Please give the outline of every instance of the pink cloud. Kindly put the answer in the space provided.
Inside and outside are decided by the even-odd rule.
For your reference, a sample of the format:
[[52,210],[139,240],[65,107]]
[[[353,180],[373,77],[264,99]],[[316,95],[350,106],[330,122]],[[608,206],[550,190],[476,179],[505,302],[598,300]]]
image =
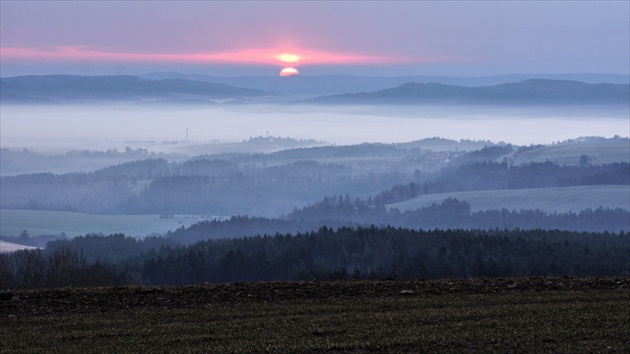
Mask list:
[[384,64],[441,62],[445,59],[428,57],[422,58],[392,57],[361,55],[309,50],[297,48],[248,49],[229,52],[213,53],[126,53],[105,51],[90,47],[80,46],[58,46],[47,49],[37,48],[5,47],[0,49],[0,56],[5,59],[36,60],[67,61],[80,61],[85,60],[111,62],[153,62],[196,63],[254,64],[283,65],[288,62],[295,65],[304,64],[310,65],[315,64]]

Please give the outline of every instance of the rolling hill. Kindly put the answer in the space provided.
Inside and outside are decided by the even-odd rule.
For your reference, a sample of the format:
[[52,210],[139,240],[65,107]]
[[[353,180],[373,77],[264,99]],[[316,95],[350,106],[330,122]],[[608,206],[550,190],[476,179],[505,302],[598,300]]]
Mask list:
[[504,156],[499,159],[508,158],[515,164],[545,162],[549,161],[561,165],[578,165],[583,157],[585,158],[584,163],[596,165],[618,162],[630,162],[630,140],[626,138],[622,138],[618,137],[609,139],[594,137],[583,137],[566,141],[550,145],[526,147],[522,147],[510,155]]
[[332,104],[430,104],[441,105],[445,104],[454,105],[613,105],[626,106],[630,105],[630,85],[624,84],[594,84],[565,80],[531,79],[518,82],[479,87],[458,86],[438,83],[422,83],[408,82],[397,87],[377,91],[325,96],[315,98],[307,101],[309,103]]
[[553,213],[577,212],[588,208],[595,209],[599,207],[608,208],[617,208],[630,210],[630,187],[626,185],[604,185],[600,186],[580,186],[549,188],[515,189],[505,190],[490,190],[429,194],[424,195],[405,201],[388,205],[388,208],[396,208],[402,211],[407,210],[414,210],[429,206],[435,203],[440,203],[448,198],[454,198],[469,203],[472,211],[499,209],[504,208],[510,210],[532,210],[539,209],[543,211]]
[[171,79],[182,79],[218,83],[234,86],[250,88],[295,97],[311,97],[359,92],[370,92],[386,89],[410,82],[428,82],[452,85],[476,87],[503,84],[531,79],[568,80],[591,83],[629,84],[630,79],[629,75],[603,74],[515,74],[475,77],[459,77],[428,75],[378,76],[328,75],[301,75],[288,77],[270,76],[211,76],[200,74],[185,74],[173,72],[158,72],[142,75],[140,77],[154,80]]
[[4,78],[0,79],[1,97],[2,103],[89,103],[118,101],[129,102],[145,101],[189,104],[196,103],[213,104],[217,100],[223,101],[228,100],[240,101],[255,98],[259,98],[273,95],[262,91],[221,84],[180,79],[149,80],[134,76],[84,76],[62,75],[46,75],[44,76],[24,76]]
[[434,76],[368,77],[337,75],[281,77],[214,77],[195,74],[156,73],[140,76],[121,75],[117,76],[34,75],[0,78],[1,98],[2,103],[50,104],[55,103],[140,102],[152,102],[186,104],[206,104],[230,102],[289,102],[297,100],[307,103],[332,104],[400,104],[525,105],[620,105],[625,107],[630,104],[630,87],[625,77],[589,76],[582,75],[548,76],[501,76],[481,78],[457,78]]

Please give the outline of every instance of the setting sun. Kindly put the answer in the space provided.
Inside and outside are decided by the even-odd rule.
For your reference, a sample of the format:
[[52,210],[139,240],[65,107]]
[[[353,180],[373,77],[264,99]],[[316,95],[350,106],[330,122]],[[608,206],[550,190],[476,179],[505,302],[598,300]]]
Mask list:
[[299,75],[299,73],[297,69],[293,68],[285,68],[283,69],[282,69],[279,75],[282,76],[288,76]]

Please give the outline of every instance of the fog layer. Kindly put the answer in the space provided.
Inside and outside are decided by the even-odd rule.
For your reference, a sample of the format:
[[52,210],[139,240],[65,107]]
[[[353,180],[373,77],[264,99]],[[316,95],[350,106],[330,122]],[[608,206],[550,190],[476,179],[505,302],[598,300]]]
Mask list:
[[527,108],[501,107],[369,107],[281,106],[263,105],[200,107],[133,105],[20,106],[2,105],[0,139],[2,148],[28,148],[40,151],[58,152],[73,149],[105,149],[117,147],[150,147],[154,150],[178,150],[189,144],[241,141],[250,137],[270,135],[324,141],[334,144],[355,144],[363,142],[402,142],[437,136],[452,139],[465,139],[503,141],[519,145],[545,144],[582,136],[627,136],[630,129],[627,109],[606,110],[595,107]]

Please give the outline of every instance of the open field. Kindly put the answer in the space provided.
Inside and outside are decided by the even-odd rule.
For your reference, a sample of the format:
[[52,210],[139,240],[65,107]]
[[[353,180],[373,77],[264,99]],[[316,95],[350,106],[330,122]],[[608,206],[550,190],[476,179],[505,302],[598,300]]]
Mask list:
[[548,161],[563,165],[578,165],[581,155],[586,155],[592,164],[604,164],[618,162],[630,162],[630,140],[626,139],[608,139],[606,140],[594,139],[572,143],[567,143],[556,145],[549,145],[536,148],[513,155],[513,163],[547,162]]
[[149,288],[137,287],[0,292],[0,351],[8,353],[41,352],[315,352],[467,352],[477,351],[508,352],[624,352],[630,351],[630,279],[531,278],[527,279],[491,279],[424,281],[359,281],[291,283],[250,283]]
[[577,212],[588,208],[595,209],[599,207],[612,208],[630,209],[630,186],[618,185],[600,185],[596,186],[583,186],[547,188],[500,190],[491,190],[430,194],[424,195],[399,203],[389,204],[387,208],[397,208],[402,211],[407,210],[414,210],[429,206],[435,203],[440,203],[448,198],[455,198],[469,203],[472,211],[476,211],[503,208],[510,210],[532,210],[539,209],[546,212],[555,212],[559,213],[572,212]]
[[25,229],[30,236],[47,235],[57,235],[64,233],[69,237],[91,233],[101,233],[106,234],[123,233],[129,236],[143,236],[154,233],[164,233],[169,230],[173,230],[183,226],[187,226],[205,220],[199,216],[177,215],[167,218],[162,218],[158,215],[100,215],[71,212],[0,209],[0,235],[5,236],[17,236]]

